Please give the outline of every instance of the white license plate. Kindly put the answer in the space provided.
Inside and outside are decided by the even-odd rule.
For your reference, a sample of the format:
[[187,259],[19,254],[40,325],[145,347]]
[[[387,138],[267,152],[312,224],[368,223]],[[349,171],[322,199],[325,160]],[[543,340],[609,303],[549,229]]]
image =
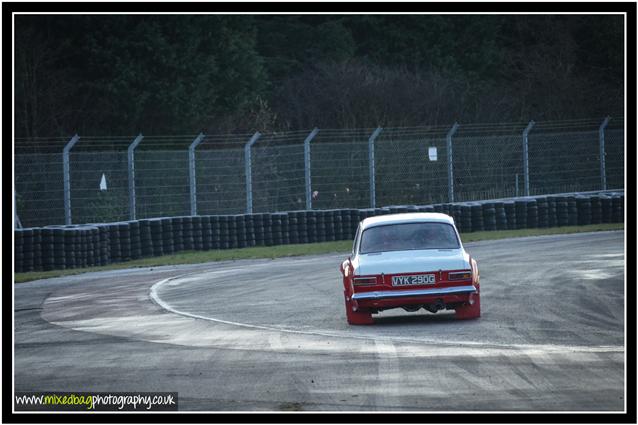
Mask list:
[[431,284],[435,283],[435,274],[425,274],[421,275],[394,276],[392,276],[392,285],[395,286],[424,285]]

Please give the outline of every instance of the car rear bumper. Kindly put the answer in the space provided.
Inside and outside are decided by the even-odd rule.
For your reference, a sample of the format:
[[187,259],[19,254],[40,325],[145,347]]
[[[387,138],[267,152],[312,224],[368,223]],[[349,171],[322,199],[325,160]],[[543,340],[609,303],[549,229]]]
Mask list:
[[358,301],[375,301],[384,300],[407,299],[414,299],[428,297],[441,297],[457,295],[467,295],[478,292],[473,285],[468,285],[466,286],[458,286],[439,288],[408,290],[376,291],[355,293],[352,295],[352,299]]

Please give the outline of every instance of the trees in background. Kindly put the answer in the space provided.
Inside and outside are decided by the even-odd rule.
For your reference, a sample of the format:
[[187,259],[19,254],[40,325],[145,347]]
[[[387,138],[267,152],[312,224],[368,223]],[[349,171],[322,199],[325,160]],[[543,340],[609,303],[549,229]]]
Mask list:
[[15,19],[15,129],[18,137],[67,136],[76,132],[89,135],[156,134],[182,134],[310,128],[314,126],[337,128],[432,125],[448,124],[456,120],[464,122],[568,119],[622,113],[623,104],[623,16],[551,15],[306,15],[302,16],[244,15],[18,15]]

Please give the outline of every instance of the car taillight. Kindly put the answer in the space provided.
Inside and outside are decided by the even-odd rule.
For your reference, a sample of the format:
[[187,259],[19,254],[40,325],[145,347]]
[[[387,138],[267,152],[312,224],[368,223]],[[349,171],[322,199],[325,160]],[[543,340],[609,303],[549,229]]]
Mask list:
[[472,275],[471,271],[465,271],[461,272],[457,272],[449,273],[448,275],[448,279],[451,280],[466,280],[471,279]]
[[377,283],[377,277],[375,276],[370,276],[368,277],[354,277],[353,280],[353,284],[356,285],[376,285]]

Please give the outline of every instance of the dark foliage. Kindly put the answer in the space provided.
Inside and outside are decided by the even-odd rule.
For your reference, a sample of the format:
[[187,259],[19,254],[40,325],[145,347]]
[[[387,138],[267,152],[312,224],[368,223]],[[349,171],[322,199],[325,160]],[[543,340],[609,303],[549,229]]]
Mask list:
[[15,23],[15,48],[16,132],[18,137],[63,137],[76,133],[88,135],[186,134],[321,127],[340,128],[448,124],[454,122],[481,122],[591,118],[623,113],[623,17],[610,15],[418,15],[410,16],[356,15],[280,16],[178,15],[174,16],[114,15],[17,15]]

